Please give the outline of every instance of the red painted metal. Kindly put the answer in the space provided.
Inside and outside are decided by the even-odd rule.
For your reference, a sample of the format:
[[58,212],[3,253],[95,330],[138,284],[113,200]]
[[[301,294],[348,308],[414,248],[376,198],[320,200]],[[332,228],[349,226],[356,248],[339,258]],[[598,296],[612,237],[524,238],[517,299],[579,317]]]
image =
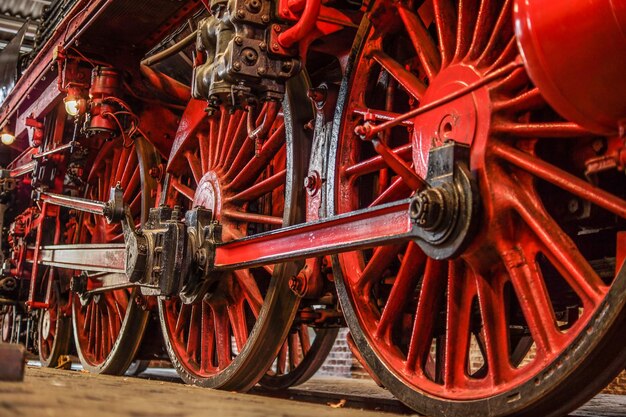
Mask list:
[[[359,341],[372,347],[371,351],[408,389],[446,400],[480,400],[513,390],[531,380],[570,346],[602,303],[610,288],[598,275],[559,224],[541,203],[547,197],[534,179],[539,178],[624,218],[626,202],[613,192],[600,189],[574,173],[555,166],[572,155],[547,159],[535,149],[555,138],[575,138],[583,145],[590,132],[575,124],[538,116],[546,106],[531,84],[517,56],[511,27],[512,1],[489,9],[484,1],[477,17],[467,18],[473,10],[462,1],[456,14],[449,2],[426,2],[421,10],[411,10],[399,4],[392,6],[380,1],[369,16],[374,22],[366,33],[361,55],[356,57],[341,124],[338,147],[335,199],[337,214],[350,213],[357,209],[374,208],[392,194],[395,199],[407,196],[421,185],[404,172],[411,162],[419,175],[426,176],[429,149],[449,139],[471,145],[470,163],[479,186],[482,203],[482,227],[460,258],[443,261],[428,258],[416,244],[380,246],[371,251],[346,252],[337,255],[355,318],[363,335]],[[561,332],[554,310],[555,295],[548,293],[547,267],[536,260],[543,255],[558,270],[569,289],[579,297],[582,313]],[[512,353],[520,342],[510,337],[506,307],[515,298],[536,347],[536,358],[523,366]],[[475,337],[474,347],[482,349],[485,365],[481,371],[468,369],[470,336]],[[423,27],[422,16],[432,14],[439,37],[437,44]],[[368,143],[355,144],[359,136],[392,143],[391,149],[373,147]],[[370,80],[380,80],[384,73],[391,76],[387,89],[372,84]],[[411,58],[390,45],[408,45],[417,56]],[[383,114],[390,119],[371,120],[370,114]],[[381,155],[372,159],[372,148]],[[397,8],[397,14],[391,13],[387,7]],[[479,307],[480,318],[471,311]],[[401,123],[412,118],[410,127]],[[567,60],[555,51],[556,58]]]
[[285,48],[289,48],[304,38],[316,25],[320,11],[322,0],[306,0],[304,8],[300,17],[296,24],[285,31],[279,34],[278,39],[279,44]]
[[[90,271],[86,287],[99,295],[82,299],[73,293],[77,345],[83,362],[101,371],[121,339],[142,333],[146,321],[124,331],[131,309],[155,307],[154,300],[135,299],[125,274],[126,249],[121,224],[107,222],[103,215],[110,188],[120,182],[127,205],[139,225],[157,192],[143,187],[147,180],[159,182],[163,205],[210,208],[223,231],[214,253],[216,279],[205,298],[188,306],[175,297],[163,303],[161,317],[170,349],[188,381],[195,382],[226,375],[253,333],[250,324],[259,321],[268,286],[277,280],[277,263],[306,259],[306,268],[289,272],[294,292],[313,301],[331,286],[322,273],[322,256],[336,255],[348,298],[343,305],[355,309],[350,324],[358,323],[355,344],[382,363],[372,369],[382,375],[390,369],[396,379],[389,385],[452,404],[472,403],[512,393],[553,369],[546,365],[562,360],[608,297],[618,277],[599,274],[590,251],[578,244],[590,230],[614,230],[601,222],[604,217],[626,218],[626,203],[613,176],[626,165],[626,150],[617,133],[626,116],[626,37],[626,2],[615,0],[541,3],[535,0],[479,1],[365,2],[361,11],[320,0],[277,0],[278,22],[268,27],[269,47],[275,53],[299,49],[301,60],[314,79],[335,87],[343,71],[352,71],[333,131],[337,135],[337,164],[327,173],[324,159],[312,167],[303,185],[290,183],[306,166],[309,149],[299,148],[289,158],[287,144],[294,129],[315,127],[315,142],[329,140],[333,108],[318,125],[310,121],[309,111],[272,102],[208,114],[206,101],[191,99],[189,88],[163,72],[138,63],[143,55],[208,1],[190,1],[171,8],[149,32],[136,33],[119,19],[131,1],[78,1],[23,76],[0,110],[0,125],[8,122],[25,150],[9,167],[11,177],[19,180],[20,199],[43,180],[29,176],[53,174],[36,205],[18,201],[22,213],[10,219],[11,275],[30,281],[27,307],[46,309],[53,307],[52,268]],[[480,227],[459,259],[430,260],[413,240],[415,231],[408,215],[408,198],[428,186],[429,150],[450,140],[470,146],[470,165],[481,201]],[[271,330],[271,336],[290,334],[280,351],[264,353],[276,357],[278,374],[304,362],[297,354],[312,347],[302,324],[289,333],[287,327]],[[89,137],[75,128],[76,143],[60,102],[65,94],[83,99]],[[626,240],[621,231],[598,244],[606,263],[616,258],[615,273],[623,263]],[[365,9],[372,26],[360,29],[366,40],[360,56],[348,65],[349,44]],[[161,165],[139,167],[138,138],[154,144],[164,158]],[[306,202],[306,222],[294,227],[296,207],[285,215],[287,185]],[[536,346],[536,359],[521,367],[525,342],[513,333],[521,327]],[[468,369],[469,345],[479,346],[486,364],[480,369]],[[108,33],[109,17],[119,27],[108,42],[93,44]],[[328,199],[338,215],[318,220]],[[314,89],[309,93],[319,111],[326,95]],[[552,288],[557,275],[568,290]],[[47,230],[46,220],[56,220],[55,230]],[[44,265],[50,268],[45,283],[41,278]],[[122,353],[135,354],[138,341]],[[554,117],[548,103],[567,120]],[[125,367],[123,354],[114,372]],[[327,187],[336,190],[333,196],[323,195]],[[69,197],[83,191],[84,200]]]
[[600,134],[613,134],[626,128],[626,78],[623,73],[626,66],[626,2],[619,0],[595,0],[580,2],[561,0],[547,2],[536,0],[516,0],[514,11],[515,26],[518,43],[530,77],[546,99],[562,116]]
[[378,242],[383,241],[391,244],[408,239],[413,226],[408,215],[408,202],[401,203],[339,217],[287,228],[218,246],[216,250],[215,265],[217,269],[229,269],[243,266],[252,267],[266,264],[331,254],[375,246]]

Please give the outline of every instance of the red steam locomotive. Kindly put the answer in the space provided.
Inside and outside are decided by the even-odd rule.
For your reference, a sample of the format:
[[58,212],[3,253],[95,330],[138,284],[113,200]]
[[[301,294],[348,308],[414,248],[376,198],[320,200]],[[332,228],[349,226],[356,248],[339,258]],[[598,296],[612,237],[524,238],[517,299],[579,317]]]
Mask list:
[[453,0],[52,0],[32,54],[19,55],[20,34],[2,53],[4,66],[16,69],[2,81],[15,87],[3,90],[0,186],[0,315],[3,342],[25,342],[50,367],[74,347],[84,368],[96,373],[121,374],[135,361],[167,356],[186,383],[231,390],[246,390],[258,383],[278,390],[305,381],[325,359],[340,326],[349,326],[352,349],[375,379],[416,411],[431,416],[554,416],[564,414],[595,394],[626,365],[626,186],[626,0]]

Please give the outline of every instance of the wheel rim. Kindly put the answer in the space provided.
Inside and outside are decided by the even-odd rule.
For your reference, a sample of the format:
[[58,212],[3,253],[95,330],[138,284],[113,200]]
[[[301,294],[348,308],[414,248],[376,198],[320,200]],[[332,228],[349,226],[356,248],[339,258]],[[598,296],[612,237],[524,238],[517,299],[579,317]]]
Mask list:
[[[270,122],[271,128],[261,147],[255,150],[255,142],[247,138],[246,115],[244,111],[227,112],[223,108],[207,118],[202,103],[191,102],[186,113],[197,113],[198,123],[191,134],[184,133],[185,141],[180,146],[175,143],[168,169],[178,174],[171,176],[168,197],[171,202],[179,201],[185,207],[202,206],[211,210],[222,226],[222,240],[229,241],[300,221],[303,217],[302,208],[297,202],[302,200],[302,191],[293,187],[302,181],[301,174],[305,162],[293,157],[294,149],[306,149],[304,132],[293,128],[294,120],[303,111],[311,111],[301,105],[306,102],[304,80],[300,78],[290,81],[282,108]],[[185,381],[203,386],[226,389],[247,390],[261,378],[277,354],[297,309],[298,299],[288,288],[286,280],[298,269],[295,264],[244,269],[224,274],[201,301],[186,305],[177,298],[167,302],[159,301],[159,311],[167,348],[173,363]],[[267,115],[273,114],[269,103],[265,103],[256,117],[256,128]]]
[[[59,356],[68,354],[71,335],[71,326],[70,319],[63,312],[64,305],[59,291],[58,282],[54,281],[51,290],[49,302],[50,308],[41,311],[39,318],[38,335],[38,346],[40,362],[45,367],[49,366],[53,367],[57,365]],[[51,270],[45,273],[46,279],[42,280],[41,288],[44,295],[47,288],[48,280],[53,279],[54,274]]]
[[[353,334],[370,367],[381,371],[392,391],[422,393],[431,398],[462,401],[488,399],[520,389],[537,381],[536,377],[573,353],[569,350],[583,339],[591,346],[595,343],[584,334],[600,314],[606,314],[608,300],[623,284],[623,274],[615,275],[615,264],[601,265],[600,258],[615,258],[619,220],[612,224],[609,243],[593,252],[584,237],[576,232],[586,224],[573,216],[560,216],[557,196],[578,201],[586,210],[587,204],[573,184],[607,211],[592,214],[588,222],[598,222],[609,213],[624,218],[622,194],[606,195],[582,180],[596,139],[576,125],[562,121],[545,104],[538,90],[532,86],[524,69],[517,69],[505,78],[382,134],[384,139],[422,178],[426,176],[429,149],[451,139],[471,146],[471,167],[477,178],[483,205],[480,231],[459,258],[442,262],[428,258],[415,243],[335,256],[335,270],[342,304]],[[428,1],[416,11],[399,4],[394,16],[381,1],[373,5],[372,26],[367,22],[361,27],[358,54],[353,58],[349,83],[344,89],[341,129],[336,131],[337,149],[331,208],[338,214],[411,196],[413,190],[376,155],[370,144],[362,143],[353,132],[365,113],[377,121],[431,102],[479,80],[488,73],[513,61],[518,56],[511,21],[512,0],[497,6],[488,1],[468,2]],[[470,346],[482,352],[482,366],[469,364]],[[623,301],[610,306],[612,318],[618,320]],[[532,344],[536,359],[523,360]],[[420,409],[421,396],[410,404]],[[512,402],[509,411],[520,405]]]
[[[72,311],[72,320],[76,347],[83,367],[91,372],[117,374],[123,373],[130,364],[140,344],[148,317],[148,312],[143,310],[134,300],[140,295],[136,289],[120,289],[99,294],[82,301],[77,294],[73,294]],[[128,204],[132,216],[138,224],[142,224],[147,215],[147,208],[153,204],[154,199],[152,193],[155,184],[146,176],[154,159],[154,151],[144,139],[136,139],[131,146],[125,146],[120,139],[104,143],[101,149],[97,154],[88,172],[85,198],[101,201],[108,201],[110,189],[119,183],[124,191],[124,201]],[[106,243],[125,242],[120,222],[107,224],[105,217],[84,213],[75,234],[76,243]]]
[[13,312],[14,306],[8,306],[6,310],[2,315],[2,326],[1,328],[2,332],[1,334],[3,343],[11,343],[12,332],[13,316]]
[[260,382],[263,387],[275,390],[284,389],[304,383],[321,367],[332,348],[338,332],[339,328],[321,329],[315,329],[305,324],[300,324],[291,329],[275,361],[270,369]]

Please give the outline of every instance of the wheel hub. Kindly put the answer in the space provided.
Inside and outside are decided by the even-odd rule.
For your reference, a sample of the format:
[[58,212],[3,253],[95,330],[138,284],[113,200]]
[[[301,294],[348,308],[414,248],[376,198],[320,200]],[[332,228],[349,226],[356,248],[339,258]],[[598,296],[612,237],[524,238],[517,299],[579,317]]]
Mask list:
[[479,206],[479,195],[468,167],[469,149],[467,145],[461,144],[449,140],[442,145],[431,149],[429,153],[429,161],[427,181],[430,186],[413,197],[410,206],[410,215],[414,223],[418,228],[417,232],[419,236],[418,244],[429,257],[439,260],[452,258],[458,256],[465,248],[473,236],[478,217],[477,213]]
[[[413,120],[413,163],[418,174],[425,178],[428,172],[429,154],[430,149],[443,145],[446,141],[453,140],[458,143],[472,145],[479,133],[486,137],[487,131],[484,127],[489,126],[490,112],[490,98],[486,88],[482,88],[440,107],[417,116]],[[420,104],[422,106],[443,98],[469,85],[481,80],[482,75],[470,66],[459,64],[445,69],[432,80]]]
[[43,339],[47,339],[50,335],[51,325],[51,315],[49,310],[45,310],[43,314],[42,329],[42,337]]
[[193,206],[196,207],[203,207],[213,211],[214,218],[218,219],[221,217],[222,205],[222,188],[217,173],[213,171],[209,171],[201,179],[194,195]]

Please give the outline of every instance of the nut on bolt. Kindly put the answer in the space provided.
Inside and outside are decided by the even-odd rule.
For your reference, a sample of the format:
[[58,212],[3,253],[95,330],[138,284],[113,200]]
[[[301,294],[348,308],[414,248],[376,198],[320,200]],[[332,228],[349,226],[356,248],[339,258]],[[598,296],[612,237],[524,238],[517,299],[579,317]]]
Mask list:
[[306,280],[305,278],[300,275],[296,275],[298,276],[292,276],[289,281],[289,287],[292,292],[298,296],[303,297],[306,292],[307,285]]
[[317,192],[321,187],[321,182],[322,182],[320,174],[316,171],[312,171],[304,180],[304,186],[308,193],[311,196],[317,193]]
[[308,90],[307,95],[310,99],[316,103],[322,103],[326,100],[327,96],[327,90],[323,88],[312,88]]

